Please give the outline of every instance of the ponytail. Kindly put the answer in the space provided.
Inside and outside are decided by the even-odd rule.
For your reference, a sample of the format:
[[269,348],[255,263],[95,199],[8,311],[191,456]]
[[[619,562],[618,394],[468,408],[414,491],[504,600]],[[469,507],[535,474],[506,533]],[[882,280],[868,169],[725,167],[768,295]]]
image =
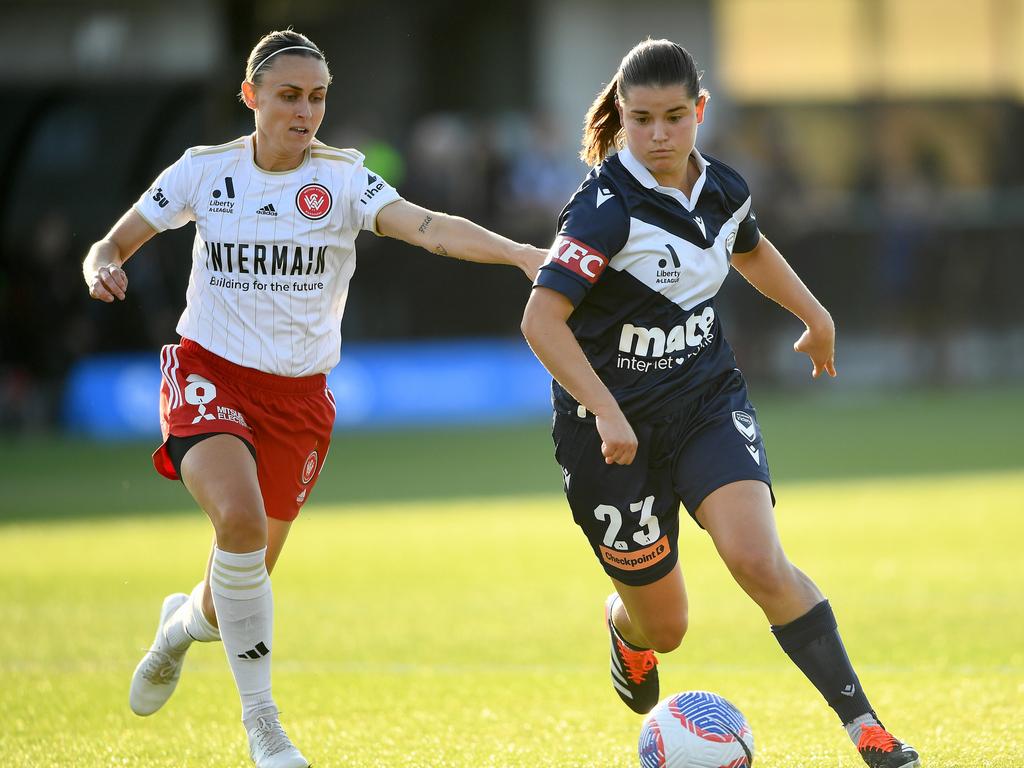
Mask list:
[[580,157],[588,165],[593,166],[601,162],[617,144],[617,139],[622,129],[621,121],[616,105],[616,99],[618,79],[617,74],[596,97],[585,116]]

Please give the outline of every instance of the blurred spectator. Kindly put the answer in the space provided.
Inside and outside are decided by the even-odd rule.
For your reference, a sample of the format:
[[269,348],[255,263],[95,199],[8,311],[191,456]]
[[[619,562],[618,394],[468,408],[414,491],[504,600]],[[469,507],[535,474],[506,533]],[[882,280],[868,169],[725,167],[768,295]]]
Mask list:
[[74,261],[70,224],[64,211],[52,208],[44,210],[28,228],[28,239],[14,251],[21,254],[17,269],[10,270],[3,285],[3,337],[4,363],[0,368],[0,424],[32,431],[50,425],[57,416],[55,412],[62,377],[73,361],[91,348],[93,336],[90,323],[84,322],[80,294],[81,274],[66,267]]
[[502,143],[502,150],[506,158],[504,165],[506,171],[500,203],[501,215],[511,223],[516,221],[523,232],[547,232],[547,239],[537,244],[544,246],[552,240],[557,227],[557,219],[562,207],[582,181],[588,170],[582,162],[561,150],[558,136],[550,118],[544,115],[513,115],[501,120],[505,139]]

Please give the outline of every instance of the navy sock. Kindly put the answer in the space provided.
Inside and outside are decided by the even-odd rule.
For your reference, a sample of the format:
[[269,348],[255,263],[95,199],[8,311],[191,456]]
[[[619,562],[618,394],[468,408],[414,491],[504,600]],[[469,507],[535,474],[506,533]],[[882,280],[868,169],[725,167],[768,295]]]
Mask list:
[[785,625],[770,627],[782,648],[803,673],[819,691],[844,724],[873,711],[850,661],[838,632],[836,619],[827,600],[823,600],[802,616]]

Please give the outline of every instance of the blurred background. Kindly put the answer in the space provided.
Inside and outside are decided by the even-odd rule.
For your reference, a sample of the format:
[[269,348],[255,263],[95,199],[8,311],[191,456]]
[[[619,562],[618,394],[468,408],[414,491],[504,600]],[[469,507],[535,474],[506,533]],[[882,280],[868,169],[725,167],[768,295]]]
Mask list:
[[[863,681],[932,768],[1024,766],[1024,577],[1020,546],[1024,533],[1024,0],[48,0],[0,0],[0,616],[0,708],[3,767],[243,765],[234,696],[219,649],[195,650],[174,712],[140,722],[124,706],[124,684],[150,634],[157,599],[171,583],[188,588],[205,564],[210,530],[184,487],[156,476],[149,457],[158,439],[159,348],[174,341],[190,266],[192,225],[154,238],[128,263],[129,298],[112,306],[89,300],[80,270],[85,252],[188,146],[226,142],[253,129],[252,115],[236,99],[247,55],[263,33],[292,25],[324,48],[334,76],[320,138],[332,146],[355,146],[407,198],[547,248],[560,210],[588,170],[577,158],[583,114],[630,47],[648,36],[672,38],[695,54],[712,98],[697,144],[747,177],[760,224],[837,319],[839,379],[811,381],[809,361],[791,350],[801,324],[732,274],[720,295],[723,323],[758,405],[786,548],[834,600]],[[596,609],[608,586],[571,521],[549,435],[549,380],[518,333],[529,284],[516,270],[458,263],[364,232],[344,323],[342,360],[329,379],[340,409],[328,461],[274,576],[284,674],[275,684],[290,720],[321,766],[634,766],[636,722],[605,690],[606,643]],[[663,682],[721,691],[751,716],[764,766],[852,766],[845,735],[767,638],[759,612],[736,591],[710,543],[683,515],[681,544],[694,615],[683,652],[662,661]]]
[[[0,437],[72,431],[105,438],[156,434],[157,348],[174,340],[190,264],[191,225],[152,240],[131,262],[129,299],[113,307],[89,300],[79,269],[85,252],[188,145],[220,143],[252,130],[252,116],[235,98],[250,48],[266,31],[291,25],[324,48],[334,76],[320,139],[335,146],[355,146],[408,200],[465,217],[518,240],[548,246],[560,209],[587,171],[577,157],[582,115],[630,47],[647,36],[672,38],[695,54],[713,98],[697,146],[736,167],[748,179],[761,225],[837,319],[839,380],[826,386],[836,394],[927,388],[1024,388],[1024,328],[1019,287],[1024,277],[1024,0],[654,0],[468,1],[360,3],[312,0],[72,2],[5,0],[0,6],[0,66],[4,118],[0,123]],[[342,406],[338,422],[354,426],[544,419],[548,380],[519,338],[518,323],[530,286],[514,271],[451,262],[364,232],[359,241],[359,266],[346,312],[342,362],[332,380]],[[811,385],[806,360],[790,351],[800,325],[733,274],[723,292],[726,331],[750,380],[760,389],[797,390]]]

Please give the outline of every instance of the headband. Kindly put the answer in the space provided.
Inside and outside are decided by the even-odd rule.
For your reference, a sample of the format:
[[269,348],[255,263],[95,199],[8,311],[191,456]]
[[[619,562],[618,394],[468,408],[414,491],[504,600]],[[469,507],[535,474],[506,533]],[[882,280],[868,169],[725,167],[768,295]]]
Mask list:
[[292,46],[281,48],[265,57],[254,69],[252,75],[254,77],[263,65],[271,58],[279,53],[286,51],[299,49],[313,52],[323,61],[323,54],[318,49],[303,45]]

